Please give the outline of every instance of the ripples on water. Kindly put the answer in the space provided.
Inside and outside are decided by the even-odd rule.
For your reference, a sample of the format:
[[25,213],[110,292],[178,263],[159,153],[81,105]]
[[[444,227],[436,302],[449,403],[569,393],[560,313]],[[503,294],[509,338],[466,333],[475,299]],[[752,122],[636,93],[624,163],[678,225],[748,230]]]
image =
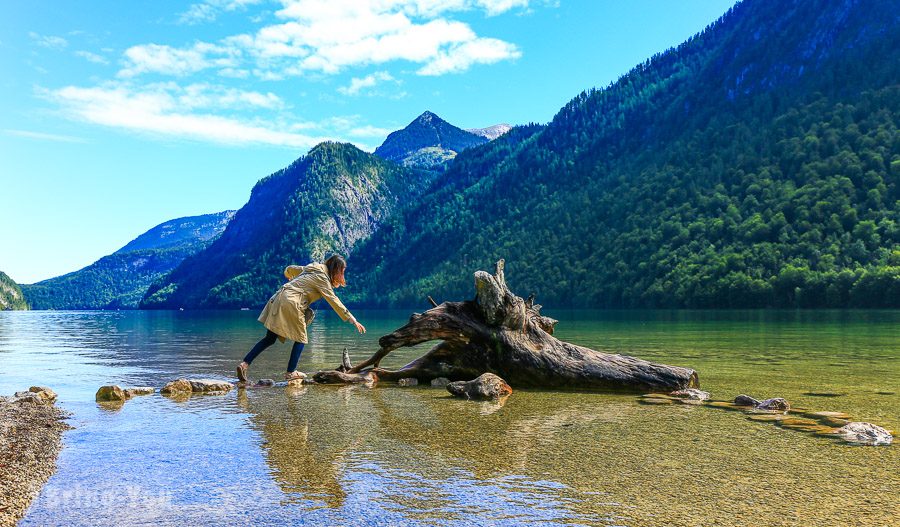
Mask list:
[[[72,412],[75,429],[67,433],[57,470],[21,525],[277,524],[338,525],[895,525],[900,514],[900,457],[896,446],[880,448],[853,447],[745,419],[742,414],[699,407],[640,406],[631,396],[517,390],[504,405],[452,400],[444,390],[429,388],[311,386],[292,389],[236,390],[225,396],[198,396],[181,402],[156,395],[135,398],[116,410],[92,402],[100,384],[159,385],[178,376],[229,378],[236,363],[263,333],[252,312],[21,312],[0,314],[0,394],[39,384],[51,385],[60,395],[60,404]],[[598,349],[697,368],[703,387],[724,400],[744,392],[757,397],[784,396],[797,406],[850,412],[855,417],[900,429],[900,312],[558,312],[558,337]],[[335,366],[345,345],[357,361],[376,350],[378,337],[405,323],[408,312],[359,312],[370,333],[361,337],[329,312],[317,317],[299,367],[306,371]],[[252,365],[251,377],[278,377],[287,362],[290,344],[276,344]],[[425,351],[426,346],[392,353],[384,366],[397,366]],[[803,395],[823,392],[847,394],[826,398]]]

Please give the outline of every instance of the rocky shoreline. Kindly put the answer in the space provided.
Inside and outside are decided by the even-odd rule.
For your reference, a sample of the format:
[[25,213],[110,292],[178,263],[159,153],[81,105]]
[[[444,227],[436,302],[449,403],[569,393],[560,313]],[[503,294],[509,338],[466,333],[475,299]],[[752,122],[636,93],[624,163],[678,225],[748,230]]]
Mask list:
[[48,388],[32,387],[29,391],[16,393],[13,397],[0,397],[0,527],[14,526],[22,517],[43,486],[56,469],[56,462],[61,446],[61,436],[64,431],[71,428],[65,421],[69,414],[55,406],[56,394]]

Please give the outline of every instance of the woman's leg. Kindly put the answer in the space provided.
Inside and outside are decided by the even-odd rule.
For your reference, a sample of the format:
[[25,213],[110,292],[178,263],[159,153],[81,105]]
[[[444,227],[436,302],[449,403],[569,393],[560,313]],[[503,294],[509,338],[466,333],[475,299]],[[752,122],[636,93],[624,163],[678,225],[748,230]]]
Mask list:
[[270,330],[267,330],[267,334],[252,348],[244,358],[244,362],[248,365],[264,350],[274,344],[278,336]]
[[288,373],[291,373],[295,371],[302,351],[304,347],[304,343],[299,342],[295,342],[293,345],[287,370]]

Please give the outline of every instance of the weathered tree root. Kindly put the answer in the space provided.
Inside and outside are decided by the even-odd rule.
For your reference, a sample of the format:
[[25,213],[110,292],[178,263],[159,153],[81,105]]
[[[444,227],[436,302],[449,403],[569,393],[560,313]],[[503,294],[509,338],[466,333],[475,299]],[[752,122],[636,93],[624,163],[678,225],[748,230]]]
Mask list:
[[[486,372],[497,374],[513,386],[601,390],[606,391],[670,391],[699,386],[698,374],[691,369],[654,363],[628,356],[604,353],[558,340],[552,336],[557,321],[540,314],[541,306],[533,303],[534,295],[525,300],[511,293],[504,280],[504,260],[499,260],[494,275],[481,271],[475,273],[476,298],[471,301],[443,303],[423,313],[413,314],[407,324],[379,340],[380,350],[367,360],[342,372],[319,372],[313,378],[318,382],[372,382],[373,375],[379,380],[395,382],[402,378],[413,377],[423,384],[441,376],[453,380],[471,380]],[[395,371],[379,368],[380,361],[395,349],[433,340],[442,341],[423,356]]]

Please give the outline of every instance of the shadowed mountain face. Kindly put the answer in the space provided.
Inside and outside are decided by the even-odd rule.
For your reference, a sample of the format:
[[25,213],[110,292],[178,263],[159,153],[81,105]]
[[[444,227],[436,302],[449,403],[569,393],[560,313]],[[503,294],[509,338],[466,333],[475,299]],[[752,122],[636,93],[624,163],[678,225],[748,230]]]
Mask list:
[[20,288],[9,276],[0,271],[0,311],[7,310],[27,310],[28,306],[25,300],[23,293]]
[[158,225],[139,236],[117,251],[116,254],[126,253],[137,250],[169,248],[186,244],[194,244],[198,241],[208,241],[220,234],[231,220],[235,212],[234,210],[212,214],[174,219]]
[[176,267],[184,258],[199,251],[223,231],[235,212],[225,211],[219,213],[181,218],[160,224],[141,235],[117,251],[80,270],[23,287],[26,296],[33,309],[102,309],[135,308],[151,283],[159,279]]
[[143,308],[230,308],[261,305],[283,281],[282,271],[288,264],[302,264],[321,259],[334,252],[346,255],[352,252],[360,241],[369,237],[404,204],[416,200],[435,177],[433,173],[410,170],[362,151],[349,144],[322,143],[288,167],[261,180],[254,188],[247,204],[239,210],[223,234],[206,249],[187,259],[163,280],[152,286],[142,304]]
[[451,160],[460,152],[466,149],[483,144],[489,141],[488,137],[463,130],[450,124],[431,112],[426,111],[403,129],[390,134],[382,145],[375,150],[375,155],[405,166],[427,168],[434,167]]
[[357,250],[355,266],[369,270],[362,282],[372,287],[355,295],[356,301],[418,306],[426,293],[441,299],[466,299],[470,292],[469,273],[506,257],[508,280],[522,291],[535,291],[543,304],[600,307],[791,307],[898,306],[900,301],[900,151],[896,121],[900,111],[900,61],[892,59],[900,47],[900,20],[895,1],[772,2],[745,0],[704,31],[678,47],[656,55],[608,87],[578,94],[544,129],[515,129],[491,143],[462,152],[451,164],[440,187]]

